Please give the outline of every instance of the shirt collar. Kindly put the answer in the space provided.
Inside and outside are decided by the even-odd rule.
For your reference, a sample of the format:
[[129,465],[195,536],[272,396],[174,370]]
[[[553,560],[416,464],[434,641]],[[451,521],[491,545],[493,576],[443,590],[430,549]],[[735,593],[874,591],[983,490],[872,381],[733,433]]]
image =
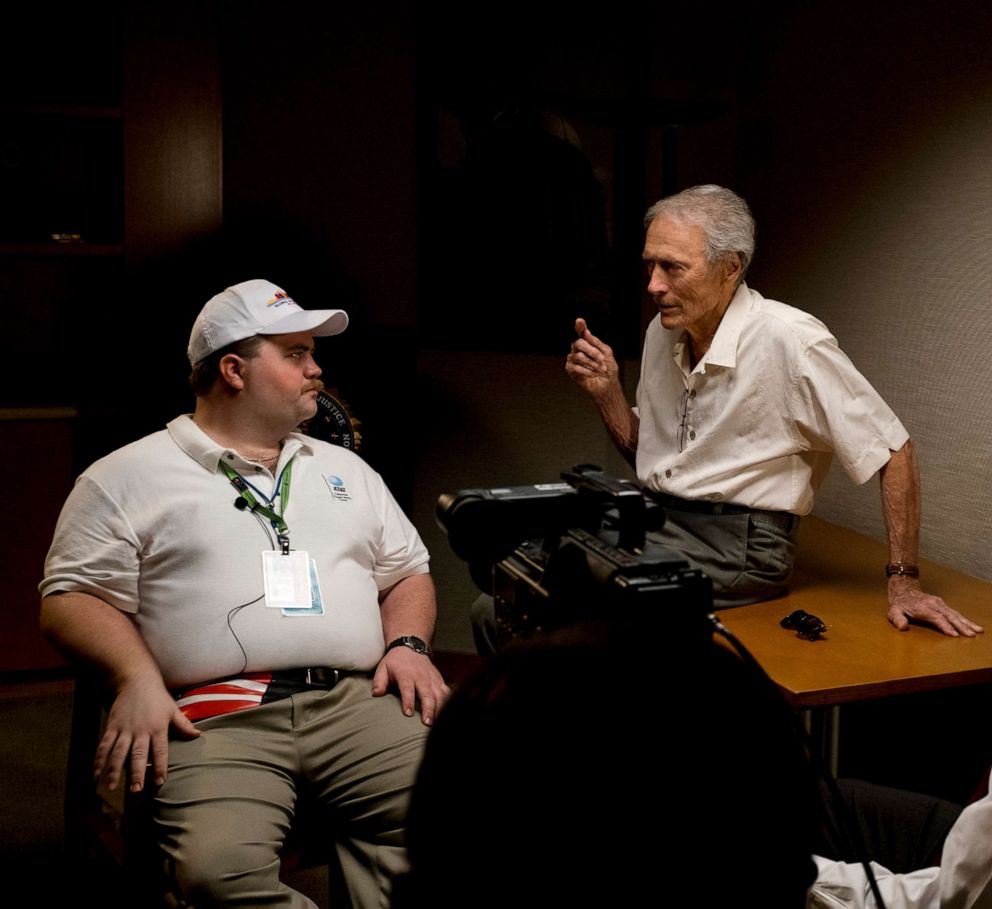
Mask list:
[[[184,414],[167,423],[167,429],[171,437],[178,447],[210,472],[216,472],[221,459],[230,453],[236,453],[231,449],[220,445],[195,424],[190,414]],[[306,436],[292,432],[284,441],[283,449],[280,460],[291,458],[297,451],[304,450],[312,454],[312,448]]]
[[704,358],[707,365],[711,365],[732,368],[736,367],[736,359],[739,340],[745,324],[747,314],[750,308],[750,292],[743,281],[736,291],[718,327],[707,353]]
[[685,379],[687,380],[690,374],[687,333],[683,330],[680,334],[672,350],[672,358]]

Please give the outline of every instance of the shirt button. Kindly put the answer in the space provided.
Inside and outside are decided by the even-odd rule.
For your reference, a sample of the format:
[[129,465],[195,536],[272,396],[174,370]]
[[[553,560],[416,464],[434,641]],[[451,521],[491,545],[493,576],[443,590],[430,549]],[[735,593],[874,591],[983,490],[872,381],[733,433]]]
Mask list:
[[226,456],[228,460],[232,460],[234,459],[234,455],[232,453],[228,453]]
[[666,469],[665,474],[666,478],[670,478],[672,474],[672,472],[670,469]]
[[258,466],[257,466],[254,468],[255,472],[261,472],[262,468]]
[[689,435],[690,440],[694,440],[696,436],[695,432],[690,430]]
[[691,398],[695,398],[696,396],[696,390],[694,389],[690,391],[689,396]]

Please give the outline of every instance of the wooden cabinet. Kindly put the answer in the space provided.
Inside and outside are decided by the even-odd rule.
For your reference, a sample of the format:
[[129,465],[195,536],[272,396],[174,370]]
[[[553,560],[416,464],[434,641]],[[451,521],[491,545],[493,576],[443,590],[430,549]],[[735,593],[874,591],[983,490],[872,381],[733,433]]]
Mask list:
[[[169,389],[183,390],[181,333],[189,329],[182,305],[199,306],[196,299],[176,301],[175,261],[187,247],[219,230],[221,222],[221,102],[214,4],[179,2],[166,5],[111,4],[99,7],[21,9],[5,22],[5,52],[0,64],[0,368],[0,447],[9,491],[0,567],[8,583],[0,610],[0,673],[49,668],[61,663],[37,632],[37,586],[56,517],[78,471],[104,452],[164,424],[159,415],[176,413]],[[162,377],[177,377],[174,387]]]
[[7,497],[4,520],[0,524],[0,550],[3,554],[4,592],[0,633],[0,670],[8,672],[63,666],[61,658],[41,637],[38,630],[38,584],[41,578],[44,559],[61,506],[72,484],[72,436],[75,413],[70,409],[25,409],[0,409],[0,475],[5,476],[10,492]]

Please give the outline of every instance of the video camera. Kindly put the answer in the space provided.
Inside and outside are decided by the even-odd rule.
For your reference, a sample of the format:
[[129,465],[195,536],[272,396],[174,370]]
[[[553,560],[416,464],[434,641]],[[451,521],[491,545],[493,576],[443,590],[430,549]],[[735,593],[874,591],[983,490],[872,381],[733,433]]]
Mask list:
[[711,637],[712,586],[709,579],[674,550],[647,540],[646,533],[663,527],[664,511],[648,499],[634,482],[610,476],[593,465],[581,465],[561,474],[563,482],[526,486],[463,490],[439,497],[436,516],[456,555],[468,563],[472,578],[482,591],[492,594],[501,644],[579,622],[604,622],[612,633],[650,634],[657,625],[673,626],[708,641]]

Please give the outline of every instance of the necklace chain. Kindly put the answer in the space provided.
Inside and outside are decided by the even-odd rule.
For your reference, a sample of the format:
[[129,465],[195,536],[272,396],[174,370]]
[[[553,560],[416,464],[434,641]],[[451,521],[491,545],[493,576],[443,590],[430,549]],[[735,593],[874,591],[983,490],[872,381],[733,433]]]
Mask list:
[[273,454],[260,457],[252,457],[245,455],[241,455],[245,460],[252,463],[266,463],[266,462],[278,460],[281,451],[281,447]]

